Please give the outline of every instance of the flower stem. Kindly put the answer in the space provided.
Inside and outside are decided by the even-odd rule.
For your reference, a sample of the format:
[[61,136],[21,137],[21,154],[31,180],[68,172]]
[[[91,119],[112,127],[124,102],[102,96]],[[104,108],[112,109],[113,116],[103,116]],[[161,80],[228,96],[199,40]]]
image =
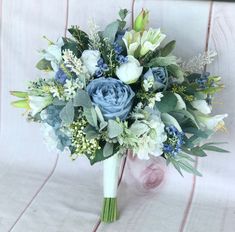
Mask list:
[[117,200],[117,199],[118,198],[104,198],[103,207],[101,217],[101,221],[106,222],[104,223],[109,223],[117,220],[118,218]]

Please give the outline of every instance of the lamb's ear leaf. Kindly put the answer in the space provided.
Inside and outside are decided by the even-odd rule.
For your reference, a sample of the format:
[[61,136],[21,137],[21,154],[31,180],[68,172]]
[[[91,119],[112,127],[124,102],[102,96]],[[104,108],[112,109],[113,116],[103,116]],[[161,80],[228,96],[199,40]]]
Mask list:
[[109,42],[113,43],[115,39],[115,37],[119,27],[119,22],[117,21],[115,21],[113,22],[108,25],[107,26],[104,31],[103,33],[103,37],[106,38],[108,38]]
[[123,131],[123,130],[122,126],[115,121],[113,120],[109,120],[108,123],[108,137],[110,138],[114,138],[120,135]]
[[60,113],[60,117],[63,123],[67,124],[71,124],[73,122],[75,113],[74,110],[74,108],[72,100],[70,100],[64,107],[61,111]]
[[92,107],[92,103],[89,96],[87,92],[83,90],[78,90],[74,99],[74,105],[75,107],[80,106],[87,108],[91,108]]

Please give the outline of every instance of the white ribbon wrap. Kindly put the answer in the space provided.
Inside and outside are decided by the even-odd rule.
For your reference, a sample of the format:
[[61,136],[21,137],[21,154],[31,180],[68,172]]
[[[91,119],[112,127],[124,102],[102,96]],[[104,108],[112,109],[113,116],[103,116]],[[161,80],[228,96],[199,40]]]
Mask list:
[[103,182],[104,194],[104,198],[116,198],[117,193],[118,181],[119,175],[119,171],[121,159],[122,158],[118,155],[120,154],[116,154],[103,161]]

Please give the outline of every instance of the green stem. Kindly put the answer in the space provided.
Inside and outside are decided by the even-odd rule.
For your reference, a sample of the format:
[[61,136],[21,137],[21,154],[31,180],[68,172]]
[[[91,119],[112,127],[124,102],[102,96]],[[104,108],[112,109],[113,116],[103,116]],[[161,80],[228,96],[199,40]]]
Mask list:
[[118,218],[117,200],[117,199],[118,198],[104,198],[103,207],[101,215],[101,221],[105,222],[106,223],[110,223],[116,221]]

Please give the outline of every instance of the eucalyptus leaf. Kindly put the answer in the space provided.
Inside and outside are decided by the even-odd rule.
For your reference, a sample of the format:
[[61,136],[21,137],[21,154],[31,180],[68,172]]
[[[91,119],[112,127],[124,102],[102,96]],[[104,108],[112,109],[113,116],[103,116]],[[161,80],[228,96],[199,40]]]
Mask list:
[[123,128],[120,124],[113,120],[108,120],[108,137],[110,138],[114,138],[118,136],[123,133]]
[[165,113],[169,112],[174,110],[177,104],[177,98],[174,94],[174,93],[169,92],[165,92],[163,97],[162,97],[160,102],[156,103],[158,104],[156,105],[160,112]]
[[183,81],[184,77],[184,73],[181,68],[177,65],[176,64],[172,64],[168,66],[167,65],[167,69],[169,73],[170,74],[174,77],[175,77],[181,81]]
[[126,17],[128,13],[128,10],[126,9],[120,9],[119,14],[119,15],[122,21],[123,20],[126,18]]
[[63,122],[63,123],[70,124],[73,122],[74,118],[74,109],[73,102],[70,100],[64,107],[61,111],[60,113],[60,117]]

